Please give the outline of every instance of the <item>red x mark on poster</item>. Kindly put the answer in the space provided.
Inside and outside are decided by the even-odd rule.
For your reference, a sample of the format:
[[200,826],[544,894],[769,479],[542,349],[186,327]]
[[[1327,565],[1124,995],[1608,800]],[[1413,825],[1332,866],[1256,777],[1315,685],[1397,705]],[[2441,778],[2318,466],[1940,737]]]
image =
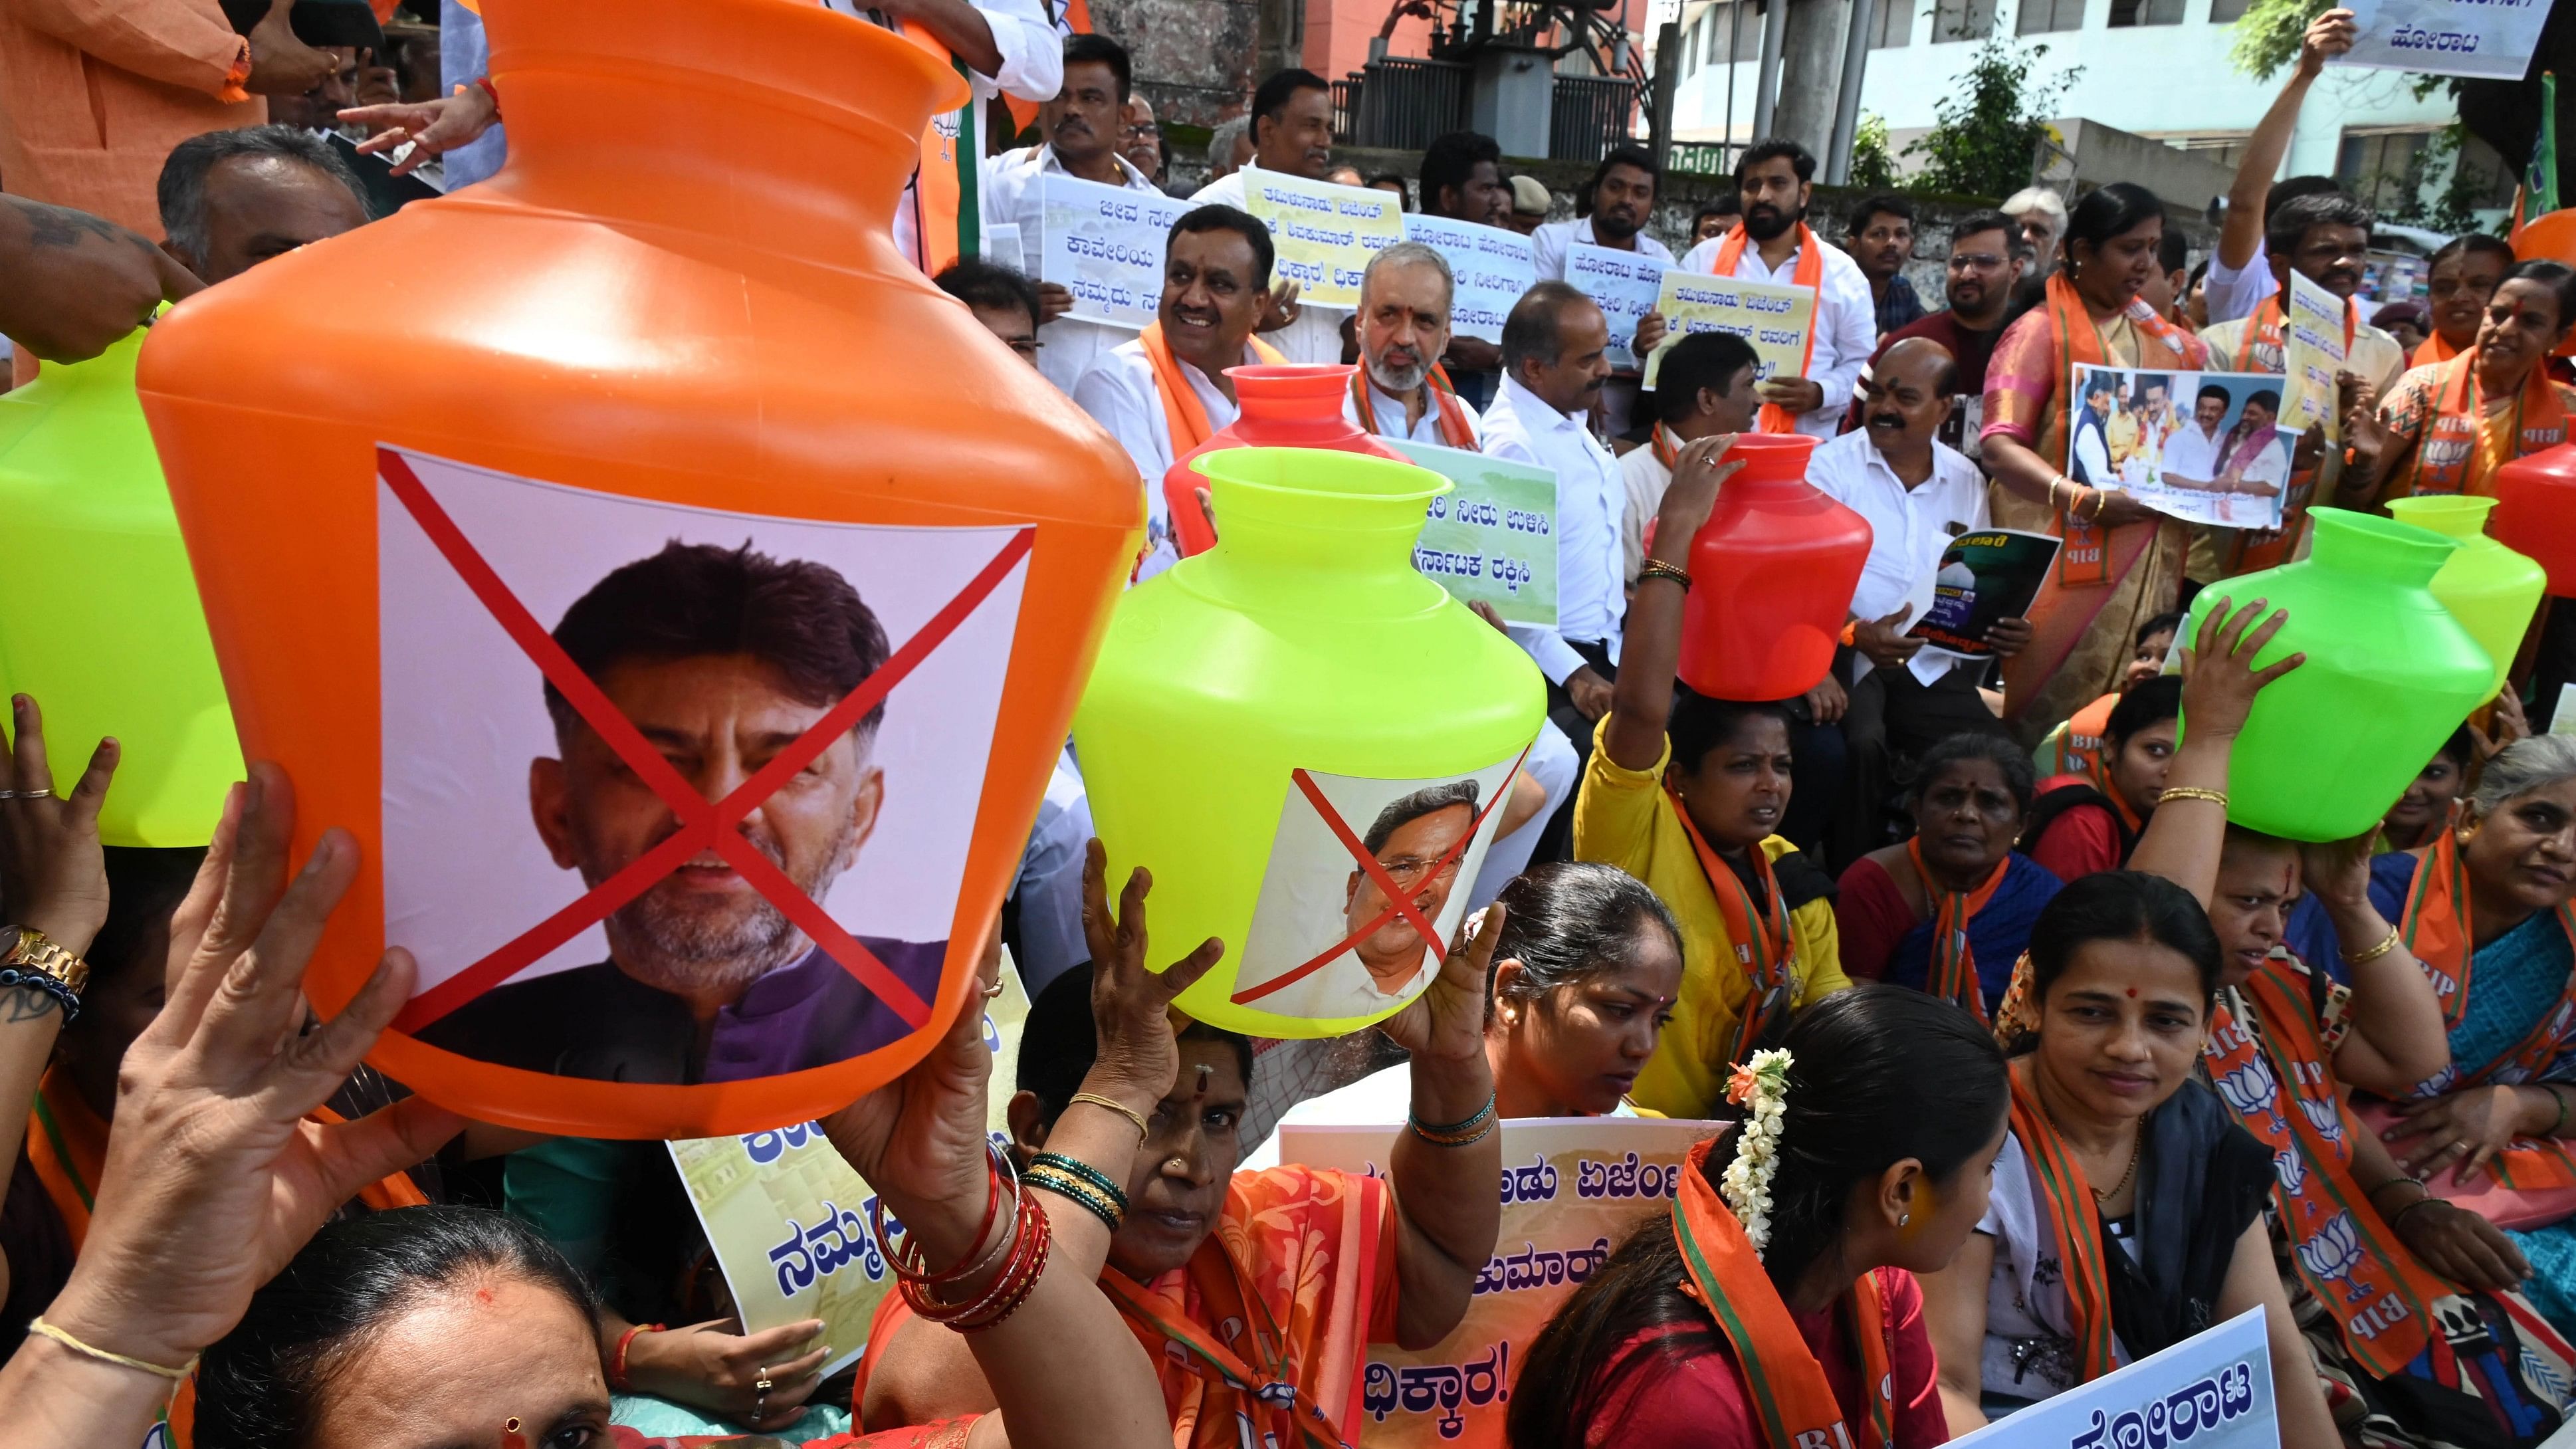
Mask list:
[[408,1002],[393,1025],[414,1034],[527,967],[645,892],[695,856],[711,847],[822,949],[916,1029],[929,1018],[927,1005],[735,827],[874,708],[990,595],[1033,548],[1034,529],[1022,527],[972,579],[879,667],[787,748],[720,801],[709,802],[689,784],[529,613],[397,452],[379,447],[379,475],[476,598],[578,714],[673,812],[681,828],[593,889],[505,945]]
[[[1426,949],[1437,950],[1442,936],[1414,903],[1412,891],[1402,890],[1304,769],[1292,770],[1293,783],[1364,872],[1390,901],[1389,907],[1335,945],[1280,976],[1237,991],[1230,999],[1235,1004],[1250,1004],[1299,981],[1351,949],[1400,914],[1412,925]],[[1530,747],[1525,748],[1490,799],[1472,816],[1469,829],[1431,866],[1430,879],[1463,853],[1494,808],[1506,798]]]

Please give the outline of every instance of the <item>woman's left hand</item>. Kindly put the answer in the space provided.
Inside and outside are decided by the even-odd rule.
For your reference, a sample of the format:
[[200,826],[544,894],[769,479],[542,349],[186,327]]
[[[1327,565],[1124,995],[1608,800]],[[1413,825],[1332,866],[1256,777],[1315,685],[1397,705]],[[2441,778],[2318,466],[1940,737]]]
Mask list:
[[10,803],[0,810],[0,907],[10,912],[9,923],[38,931],[75,955],[84,955],[109,914],[109,892],[97,821],[121,752],[114,738],[100,740],[77,784],[57,793],[54,787],[40,707],[32,697],[23,694],[13,697],[14,729],[6,755],[0,755],[0,793]]
[[1498,902],[1464,921],[1434,980],[1417,998],[1379,1026],[1389,1038],[1415,1056],[1462,1062],[1482,1055],[1486,1004],[1486,983],[1507,910]]
[[2355,836],[2339,842],[2302,845],[2299,849],[2304,880],[2309,890],[2329,905],[2354,906],[2368,903],[2371,862],[2378,831],[2376,825]]
[[931,1271],[945,1271],[974,1252],[976,1227],[998,1185],[992,1183],[986,1133],[986,1089],[994,1058],[983,1037],[983,992],[998,980],[999,955],[988,951],[978,970],[978,988],[961,1004],[944,1037],[906,1073],[823,1120],[821,1125],[846,1162],[877,1192],[929,1259]]
[[2531,1274],[2528,1263],[2511,1239],[2481,1216],[2439,1199],[2432,1199],[2430,1206],[2402,1208],[2398,1213],[2397,1234],[2425,1265],[2448,1280],[2474,1291],[2501,1292],[2514,1288]]
[[2453,1170],[2453,1183],[2464,1185],[2517,1137],[2521,1106],[2515,1087],[2498,1085],[2459,1089],[2436,1097],[2399,1104],[2395,1110],[2405,1120],[2385,1134],[2400,1168],[2409,1175],[2427,1179],[2447,1166]]
[[171,919],[173,983],[167,1003],[124,1057],[115,1122],[85,1247],[47,1318],[86,1342],[149,1362],[177,1367],[233,1328],[257,1288],[275,1275],[332,1213],[364,1185],[426,1158],[462,1126],[461,1119],[416,1096],[352,1122],[326,1126],[305,1119],[339,1088],[411,994],[415,966],[407,952],[391,949],[338,1017],[309,1029],[303,976],[332,912],[358,874],[358,846],[343,830],[325,830],[301,870],[288,877],[295,797],[283,770],[261,763],[230,798],[194,887]]

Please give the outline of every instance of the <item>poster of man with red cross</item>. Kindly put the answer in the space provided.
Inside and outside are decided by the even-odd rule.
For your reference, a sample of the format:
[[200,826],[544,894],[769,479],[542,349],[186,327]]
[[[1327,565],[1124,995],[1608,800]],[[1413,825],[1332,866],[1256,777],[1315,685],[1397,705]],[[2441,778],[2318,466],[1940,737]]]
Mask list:
[[926,1020],[952,932],[982,927],[953,920],[1025,576],[1029,529],[868,527],[694,508],[571,489],[386,448],[378,456],[386,937],[419,958],[419,990],[396,1027],[473,1060],[569,1077],[678,1085],[740,1081],[831,1065],[895,1042]]
[[1385,780],[1296,770],[1285,801],[1248,933],[1233,1001],[1271,1011],[1329,1019],[1386,1014],[1428,985],[1464,915],[1466,895],[1457,884],[1473,881],[1500,823],[1500,810],[1519,758],[1508,758],[1468,775],[1443,780]]

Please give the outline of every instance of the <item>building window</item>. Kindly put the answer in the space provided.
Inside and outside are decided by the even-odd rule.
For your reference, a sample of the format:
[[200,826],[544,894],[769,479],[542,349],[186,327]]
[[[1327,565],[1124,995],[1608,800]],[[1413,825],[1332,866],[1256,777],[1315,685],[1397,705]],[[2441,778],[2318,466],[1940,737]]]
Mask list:
[[1994,0],[1934,0],[1932,40],[1936,42],[1983,40],[1992,35],[1994,20]]
[[2423,183],[2425,154],[2436,133],[2427,129],[2369,134],[2346,134],[2341,143],[2335,175],[2336,182],[2375,208],[2384,211],[2400,208],[2413,198]]
[[2021,0],[2018,12],[2016,31],[2020,35],[2079,30],[2083,22],[2084,0]]
[[2145,25],[2177,25],[2183,21],[2183,0],[2111,0],[2108,23],[2112,27],[2129,27]]
[[1747,62],[1759,60],[1763,17],[1753,0],[1722,0],[1704,11],[1703,22],[1708,28],[1707,61],[1712,64],[1731,53],[1732,61]]
[[1874,49],[1903,47],[1909,44],[1915,0],[1875,0],[1875,8],[1872,18],[1870,46]]
[[2250,0],[2212,0],[2209,17],[2212,23],[2220,24],[2231,23],[2241,18],[2250,7]]

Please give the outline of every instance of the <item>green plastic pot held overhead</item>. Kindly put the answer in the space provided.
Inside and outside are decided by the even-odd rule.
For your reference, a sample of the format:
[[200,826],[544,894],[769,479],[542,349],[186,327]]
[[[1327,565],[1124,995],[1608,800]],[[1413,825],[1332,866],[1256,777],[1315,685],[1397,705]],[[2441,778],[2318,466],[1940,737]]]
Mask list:
[[2431,583],[2458,546],[2454,540],[2411,525],[2335,508],[2316,508],[2313,548],[2308,558],[2213,585],[2196,597],[2182,638],[2196,641],[2201,620],[2221,595],[2240,608],[2259,599],[2290,616],[2255,660],[2259,668],[2301,651],[2307,661],[2260,692],[2231,754],[2230,820],[2274,836],[2309,842],[2345,840],[2375,826],[2454,729],[2491,695],[2493,667],[2487,652],[2432,592]]
[[[1211,936],[1225,941],[1227,957],[1178,1001],[1193,1018],[1250,1034],[1287,1038],[1343,1035],[1396,1012],[1417,990],[1364,1015],[1316,1019],[1234,1002],[1235,980],[1295,771],[1398,782],[1462,776],[1519,758],[1544,722],[1545,682],[1527,654],[1411,566],[1427,503],[1453,485],[1414,465],[1305,449],[1249,448],[1204,457],[1219,534],[1216,545],[1127,592],[1119,603],[1074,722],[1074,738],[1096,826],[1108,853],[1113,896],[1136,865],[1151,870],[1149,965],[1161,970]],[[1255,981],[1277,965],[1254,963]]]
[[136,361],[145,335],[140,329],[87,363],[46,366],[30,385],[0,396],[0,519],[5,519],[9,558],[0,567],[0,690],[34,696],[41,708],[55,787],[69,790],[101,737],[116,736],[124,751],[99,821],[102,841],[117,846],[184,847],[208,843],[230,784],[243,776],[242,754],[174,508],[136,392]]

